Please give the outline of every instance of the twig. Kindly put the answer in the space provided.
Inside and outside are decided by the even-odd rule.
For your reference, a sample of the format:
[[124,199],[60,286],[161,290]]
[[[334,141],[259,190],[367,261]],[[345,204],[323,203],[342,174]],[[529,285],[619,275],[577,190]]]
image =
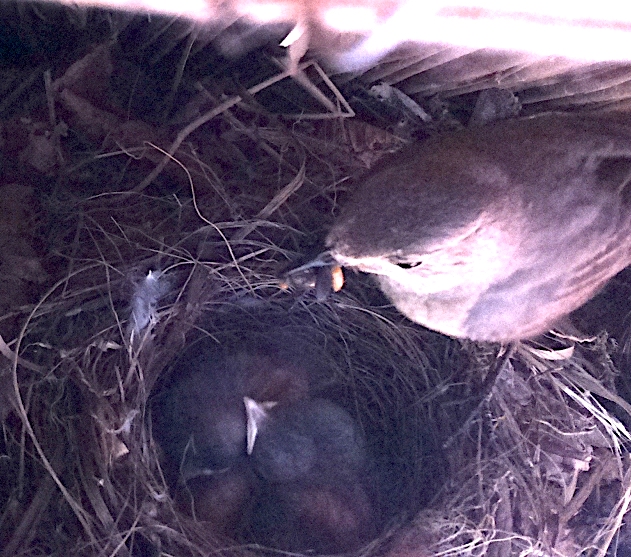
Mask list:
[[[141,192],[153,182],[166,166],[188,136],[204,124],[235,105],[242,101],[241,95],[236,95],[223,103],[204,114],[181,130],[165,156],[162,160],[148,176],[137,186],[130,191],[136,193]],[[246,90],[250,95],[254,95],[291,75],[290,70],[286,70]],[[306,62],[298,66],[299,69],[303,69],[312,63]]]
[[481,408],[491,399],[492,390],[497,378],[506,364],[515,352],[515,344],[511,343],[506,347],[502,347],[496,359],[490,369],[481,388],[482,399],[469,415],[463,424],[443,445],[443,449],[448,449],[462,433],[468,429],[473,421],[479,414]]

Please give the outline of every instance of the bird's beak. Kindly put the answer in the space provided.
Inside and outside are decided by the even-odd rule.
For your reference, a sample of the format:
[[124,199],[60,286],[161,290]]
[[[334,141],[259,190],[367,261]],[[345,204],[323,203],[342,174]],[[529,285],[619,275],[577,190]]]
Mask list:
[[330,250],[319,253],[315,258],[304,264],[296,268],[291,270],[288,274],[299,273],[310,269],[322,267],[330,267],[336,265],[336,261],[331,254]]
[[338,292],[342,287],[344,283],[344,276],[341,268],[332,256],[330,250],[321,253],[315,258],[304,264],[291,270],[285,275],[285,279],[280,286],[288,287],[296,283],[307,284],[311,288],[315,288],[316,294],[316,298],[320,301],[324,301],[331,292]]
[[276,406],[277,402],[262,402],[260,403],[246,396],[243,399],[246,411],[246,446],[247,456],[252,454],[256,438],[260,426],[268,417],[267,411]]

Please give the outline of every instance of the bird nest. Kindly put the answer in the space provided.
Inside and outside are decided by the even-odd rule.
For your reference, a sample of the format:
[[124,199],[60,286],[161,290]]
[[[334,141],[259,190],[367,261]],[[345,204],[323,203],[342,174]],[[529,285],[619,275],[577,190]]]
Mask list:
[[344,289],[322,300],[315,296],[310,275],[287,281],[286,272],[318,250],[354,175],[399,141],[392,136],[327,111],[320,119],[273,114],[256,95],[261,90],[276,108],[307,92],[327,98],[328,108],[342,106],[344,97],[314,64],[304,69],[311,82],[300,90],[281,67],[261,78],[263,62],[234,84],[222,73],[185,82],[189,124],[162,124],[146,110],[124,110],[110,84],[115,77],[132,90],[131,80],[149,79],[144,108],[150,107],[156,76],[132,72],[124,41],[102,43],[46,74],[45,86],[14,93],[30,111],[4,116],[3,262],[11,261],[3,303],[2,336],[0,474],[0,554],[131,555],[258,555],[275,551],[241,539],[227,539],[176,507],[162,468],[162,452],[152,434],[150,403],[167,378],[172,361],[195,339],[206,336],[225,346],[253,338],[294,339],[324,359],[325,378],[365,433],[387,494],[380,534],[357,551],[363,555],[496,555],[610,555],[629,538],[623,523],[631,498],[631,468],[627,452],[631,408],[617,392],[622,389],[612,358],[624,365],[624,352],[606,335],[505,348],[453,340],[414,325],[394,311],[366,276],[348,276]]

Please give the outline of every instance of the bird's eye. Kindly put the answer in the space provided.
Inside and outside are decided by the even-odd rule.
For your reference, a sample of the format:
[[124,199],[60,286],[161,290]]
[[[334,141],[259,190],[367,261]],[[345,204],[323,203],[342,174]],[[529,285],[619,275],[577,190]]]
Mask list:
[[421,265],[422,261],[418,261],[414,262],[401,262],[395,264],[402,269],[411,269]]

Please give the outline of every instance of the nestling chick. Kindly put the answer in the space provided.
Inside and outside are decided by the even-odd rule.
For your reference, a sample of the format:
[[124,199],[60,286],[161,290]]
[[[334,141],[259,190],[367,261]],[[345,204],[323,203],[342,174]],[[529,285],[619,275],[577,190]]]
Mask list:
[[207,475],[201,475],[191,478],[188,482],[179,484],[175,490],[175,501],[179,510],[199,521],[205,521],[215,535],[234,537],[243,529],[247,527],[250,514],[258,489],[258,482],[246,462],[242,461],[229,468],[213,472]]
[[370,465],[363,436],[357,424],[347,412],[332,402],[320,398],[265,410],[248,400],[248,428],[256,427],[257,431],[252,450],[253,468],[266,483],[268,493],[259,501],[257,521],[265,541],[288,550],[331,552],[355,549],[376,532],[378,516],[374,491],[369,490],[370,476]]
[[243,396],[264,400],[294,402],[308,395],[309,386],[305,368],[279,354],[271,347],[234,348],[230,346],[220,347],[209,338],[192,345],[174,366],[172,384],[157,399],[152,409],[155,434],[166,455],[172,473],[183,483],[194,477],[229,468],[246,457],[246,415],[243,403]]

